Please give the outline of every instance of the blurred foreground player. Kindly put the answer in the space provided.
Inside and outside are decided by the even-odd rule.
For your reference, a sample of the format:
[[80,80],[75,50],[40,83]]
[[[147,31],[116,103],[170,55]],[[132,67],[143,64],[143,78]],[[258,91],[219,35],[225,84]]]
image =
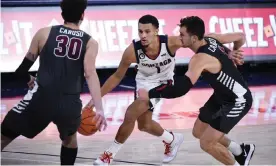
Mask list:
[[[19,79],[24,79],[29,85],[34,84],[18,105],[10,110],[3,121],[1,127],[1,150],[16,138],[21,135],[31,139],[33,138],[47,127],[50,122],[56,123],[62,142],[60,159],[62,165],[73,165],[75,161],[77,153],[77,141],[76,132],[80,123],[82,104],[80,97],[85,75],[97,111],[96,119],[98,123],[99,129],[106,128],[106,123],[103,111],[99,81],[95,66],[95,62],[98,50],[98,46],[97,42],[79,28],[84,16],[84,12],[87,6],[87,0],[64,0],[61,2],[62,16],[64,20],[64,24],[40,29],[34,36],[29,49],[23,61],[15,73]],[[38,56],[40,56],[40,64],[35,82],[33,77],[30,81],[28,71],[34,63]]]
[[[251,144],[243,144],[237,147],[225,136],[250,110],[252,103],[252,95],[246,83],[235,66],[225,53],[225,49],[222,44],[234,42],[233,50],[239,50],[245,42],[244,33],[217,34],[211,34],[204,37],[205,29],[203,20],[195,16],[191,16],[180,20],[180,38],[185,48],[189,48],[196,54],[190,59],[188,70],[185,75],[182,83],[176,84],[161,90],[152,89],[149,93],[150,98],[160,98],[161,96],[165,98],[171,98],[171,93],[177,94],[181,96],[187,93],[197,81],[201,75],[206,82],[208,82],[214,90],[213,94],[203,107],[200,110],[199,116],[194,125],[193,134],[195,137],[200,139],[200,145],[203,150],[211,155],[216,159],[226,165],[248,165],[255,150],[255,145]],[[237,148],[232,152],[236,158],[234,159],[227,149],[230,146]]]
[[[166,87],[166,86],[174,83],[175,54],[178,49],[182,47],[182,44],[178,37],[174,36],[170,36],[158,35],[159,24],[157,18],[151,15],[146,15],[139,18],[138,25],[139,40],[133,40],[133,42],[125,51],[117,71],[106,81],[101,90],[103,96],[111,91],[120,83],[131,63],[137,63],[136,87],[135,96],[135,100],[127,109],[123,122],[118,131],[114,142],[93,164],[106,165],[110,164],[115,156],[132,132],[136,121],[138,122],[138,128],[140,130],[161,138],[165,145],[165,149],[163,162],[171,162],[175,157],[178,149],[183,140],[183,135],[178,133],[169,132],[163,129],[156,121],[152,120],[152,114],[155,106],[160,99],[149,99],[147,92],[152,89],[161,89]],[[146,92],[140,90],[146,88]],[[171,94],[172,98],[175,94]]]

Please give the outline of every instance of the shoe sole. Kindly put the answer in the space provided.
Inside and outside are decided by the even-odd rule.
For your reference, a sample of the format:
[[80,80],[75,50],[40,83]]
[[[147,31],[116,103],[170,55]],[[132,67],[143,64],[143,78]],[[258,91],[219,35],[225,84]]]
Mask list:
[[250,144],[250,150],[247,157],[246,158],[244,166],[248,166],[254,154],[255,150],[256,149],[254,144]]
[[104,163],[99,163],[95,161],[94,160],[93,165],[103,165],[108,166],[106,165],[111,165],[111,162],[110,164]]
[[181,141],[179,145],[178,147],[177,145],[176,152],[177,150],[176,154],[171,160],[167,161],[163,161],[163,163],[168,163],[175,159],[177,155],[179,147],[181,146],[184,141],[184,136],[183,136]]

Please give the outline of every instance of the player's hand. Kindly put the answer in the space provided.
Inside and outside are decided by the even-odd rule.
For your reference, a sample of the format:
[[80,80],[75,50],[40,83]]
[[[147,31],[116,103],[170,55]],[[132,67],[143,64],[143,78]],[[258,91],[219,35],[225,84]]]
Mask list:
[[94,107],[93,99],[92,99],[86,104],[88,105],[84,106],[91,109],[93,107]]
[[96,126],[99,130],[100,131],[105,131],[107,127],[107,123],[104,115],[104,111],[96,111],[96,115],[94,116],[93,121],[95,120],[96,122],[97,120],[96,125]]
[[237,65],[243,65],[244,64],[244,60],[243,51],[241,50],[234,50],[229,53],[229,58],[233,60],[233,62]]
[[30,80],[27,84],[30,90],[34,88],[33,87],[35,86],[35,79],[37,78],[30,75]]

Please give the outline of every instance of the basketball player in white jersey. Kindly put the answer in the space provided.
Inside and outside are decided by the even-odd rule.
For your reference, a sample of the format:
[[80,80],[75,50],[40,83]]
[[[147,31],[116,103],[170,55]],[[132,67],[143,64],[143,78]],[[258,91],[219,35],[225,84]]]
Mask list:
[[[152,89],[161,89],[174,83],[174,78],[173,80],[175,65],[175,59],[174,57],[177,50],[182,47],[182,44],[178,37],[158,35],[159,24],[157,18],[151,15],[144,15],[139,20],[139,34],[140,40],[133,40],[133,43],[128,46],[124,52],[121,61],[117,70],[104,84],[101,89],[102,96],[103,96],[111,91],[120,83],[131,63],[137,63],[136,87],[135,96],[135,100],[127,109],[124,120],[118,131],[114,142],[94,163],[94,165],[109,165],[115,156],[134,129],[135,123],[137,120],[139,130],[149,133],[162,139],[165,145],[165,149],[163,162],[170,162],[175,158],[177,151],[184,139],[182,134],[178,133],[169,132],[163,129],[158,122],[152,120],[152,115],[154,107],[160,99],[149,99],[147,92]],[[92,107],[93,100],[91,100],[87,107]],[[241,59],[237,58],[236,61],[239,63]]]

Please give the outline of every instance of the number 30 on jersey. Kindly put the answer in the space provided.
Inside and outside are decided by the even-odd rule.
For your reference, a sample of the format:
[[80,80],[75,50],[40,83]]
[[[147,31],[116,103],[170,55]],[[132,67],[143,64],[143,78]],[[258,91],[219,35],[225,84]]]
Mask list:
[[57,57],[63,57],[67,56],[68,59],[74,60],[78,60],[80,58],[82,47],[82,40],[78,38],[74,37],[70,38],[66,35],[60,35],[56,37],[56,41],[58,42],[57,46],[58,47],[54,49],[54,55]]

